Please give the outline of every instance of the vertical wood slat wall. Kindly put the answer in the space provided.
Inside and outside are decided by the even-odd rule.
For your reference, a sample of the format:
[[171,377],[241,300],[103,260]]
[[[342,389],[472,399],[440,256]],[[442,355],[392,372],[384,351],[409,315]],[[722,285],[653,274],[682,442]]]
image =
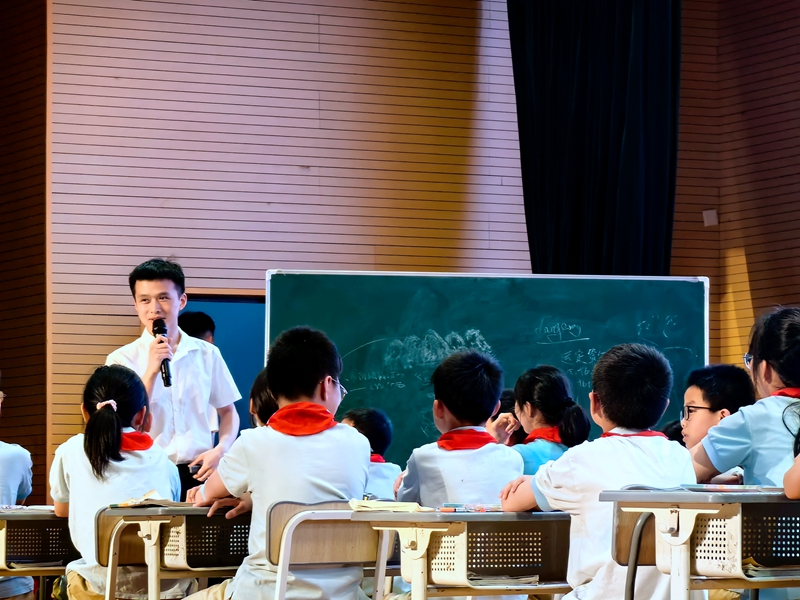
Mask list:
[[46,250],[45,241],[46,221],[45,188],[46,166],[46,5],[44,0],[9,0],[3,3],[3,16],[0,20],[0,81],[0,213],[0,324],[0,370],[2,374],[0,389],[9,396],[3,403],[0,419],[0,439],[8,443],[17,443],[30,450],[34,463],[34,488],[30,503],[45,502],[46,362]]
[[53,0],[52,209],[53,413],[48,438],[50,450],[81,428],[75,405],[88,374],[113,349],[132,340],[139,333],[125,278],[136,263],[154,256],[174,256],[186,269],[190,288],[261,290],[267,268],[530,272],[521,187],[515,98],[504,0],[367,1],[313,0],[259,1],[231,0]]
[[[684,1],[683,31],[684,41],[679,167],[672,274],[712,273],[712,359],[741,365],[753,319],[776,304],[800,304],[800,243],[797,239],[800,180],[800,151],[796,140],[800,137],[800,119],[796,115],[800,100],[800,41],[800,12],[795,1],[777,0],[755,3],[738,0],[708,2]],[[701,212],[703,208],[718,208],[720,226],[703,228]]]

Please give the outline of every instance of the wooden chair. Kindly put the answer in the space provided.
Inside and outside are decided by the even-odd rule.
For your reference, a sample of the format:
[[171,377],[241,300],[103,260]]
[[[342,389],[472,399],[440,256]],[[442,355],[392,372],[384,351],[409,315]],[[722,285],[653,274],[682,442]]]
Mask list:
[[374,566],[375,583],[373,597],[379,599],[383,598],[386,576],[386,566],[392,535],[374,530],[369,523],[351,522],[352,511],[347,502],[330,502],[314,504],[279,502],[270,507],[267,518],[268,530],[268,561],[277,567],[277,578],[275,590],[275,600],[281,600],[285,598],[290,565],[293,569],[322,568],[356,566]]

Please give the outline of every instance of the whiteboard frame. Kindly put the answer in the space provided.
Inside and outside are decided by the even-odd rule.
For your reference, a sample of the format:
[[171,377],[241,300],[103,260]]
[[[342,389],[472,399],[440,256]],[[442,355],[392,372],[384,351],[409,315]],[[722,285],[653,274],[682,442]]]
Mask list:
[[587,275],[555,275],[533,274],[499,273],[431,272],[395,271],[307,270],[282,269],[270,269],[266,271],[265,286],[265,349],[264,364],[266,364],[270,343],[270,280],[273,275],[352,275],[448,277],[501,278],[536,279],[568,279],[666,281],[702,282],[704,286],[704,343],[705,349],[704,364],[708,365],[710,361],[710,337],[709,333],[710,323],[709,311],[710,307],[710,282],[708,277],[704,276],[691,277],[671,276],[626,276],[604,275],[593,276]]

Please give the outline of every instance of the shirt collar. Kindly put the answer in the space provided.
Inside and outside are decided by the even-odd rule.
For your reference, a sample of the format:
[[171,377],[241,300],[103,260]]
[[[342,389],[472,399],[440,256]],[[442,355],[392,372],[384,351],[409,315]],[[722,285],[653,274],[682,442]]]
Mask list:
[[[173,358],[173,360],[177,359],[189,352],[200,349],[202,343],[208,343],[186,334],[179,326],[178,330],[180,334],[180,342]],[[145,327],[139,340],[145,345],[148,346],[155,338]]]
[[625,435],[635,434],[644,431],[640,429],[631,429],[620,427],[616,427],[611,430],[607,433],[612,433],[616,434]]

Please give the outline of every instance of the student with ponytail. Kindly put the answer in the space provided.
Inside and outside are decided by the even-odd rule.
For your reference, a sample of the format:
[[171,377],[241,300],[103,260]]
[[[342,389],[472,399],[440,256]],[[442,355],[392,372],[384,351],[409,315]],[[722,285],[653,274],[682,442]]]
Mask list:
[[567,376],[555,366],[540,365],[525,372],[517,381],[514,390],[516,416],[509,413],[502,415],[496,420],[493,433],[501,444],[516,430],[521,428],[528,434],[523,443],[511,446],[524,457],[524,475],[534,475],[541,465],[558,458],[569,448],[585,442],[589,438],[590,424],[587,414],[572,398],[571,387]]
[[[154,489],[160,498],[179,500],[180,482],[177,469],[160,446],[156,445],[147,433],[151,423],[146,390],[138,374],[120,364],[96,368],[84,388],[81,411],[85,424],[85,433],[74,436],[57,448],[50,473],[50,486],[57,516],[69,517],[70,535],[82,558],[67,565],[67,593],[70,600],[100,600],[105,592],[106,568],[96,564],[94,517],[100,508],[144,495]],[[147,574],[144,568],[124,567],[118,571],[116,598],[147,598]],[[182,598],[191,584],[188,580],[166,581],[162,591],[162,598]]]

